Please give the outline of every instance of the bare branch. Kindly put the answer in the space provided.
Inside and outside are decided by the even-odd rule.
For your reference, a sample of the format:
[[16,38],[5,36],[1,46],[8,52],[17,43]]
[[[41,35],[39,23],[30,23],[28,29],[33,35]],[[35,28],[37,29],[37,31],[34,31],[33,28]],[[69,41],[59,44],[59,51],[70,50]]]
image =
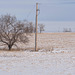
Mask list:
[[[7,14],[8,15],[1,16],[0,19],[0,42],[1,42],[7,45],[10,51],[10,49],[11,49],[14,44],[15,46],[16,41],[17,42],[27,43],[29,41],[27,35],[24,34],[29,33],[30,29],[29,31],[29,28],[28,29],[28,30],[25,30],[28,24],[28,26],[29,26],[29,23],[27,22],[17,21],[16,17],[15,16],[11,16]],[[32,24],[31,22],[30,27]]]

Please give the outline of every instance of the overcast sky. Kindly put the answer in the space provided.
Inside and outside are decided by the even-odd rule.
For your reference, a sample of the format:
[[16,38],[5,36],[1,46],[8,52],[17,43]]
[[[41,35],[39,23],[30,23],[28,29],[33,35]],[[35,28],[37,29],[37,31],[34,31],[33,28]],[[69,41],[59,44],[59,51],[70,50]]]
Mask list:
[[26,19],[32,21],[36,20],[35,19],[35,11],[36,7],[35,9],[36,3],[37,1],[39,3],[39,7],[38,5],[40,12],[38,16],[38,20],[41,21],[75,21],[75,0],[0,0],[0,15],[3,15],[8,13],[9,14],[14,15],[19,19],[23,19],[21,20]]

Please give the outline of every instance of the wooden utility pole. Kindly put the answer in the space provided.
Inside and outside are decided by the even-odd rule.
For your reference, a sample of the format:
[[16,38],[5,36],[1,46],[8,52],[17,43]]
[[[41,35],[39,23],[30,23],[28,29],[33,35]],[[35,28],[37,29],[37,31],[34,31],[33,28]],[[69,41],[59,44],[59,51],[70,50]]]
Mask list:
[[36,21],[35,25],[36,23],[35,28],[35,51],[38,51],[37,46],[37,35],[38,31],[37,31],[38,19],[38,3],[36,3]]

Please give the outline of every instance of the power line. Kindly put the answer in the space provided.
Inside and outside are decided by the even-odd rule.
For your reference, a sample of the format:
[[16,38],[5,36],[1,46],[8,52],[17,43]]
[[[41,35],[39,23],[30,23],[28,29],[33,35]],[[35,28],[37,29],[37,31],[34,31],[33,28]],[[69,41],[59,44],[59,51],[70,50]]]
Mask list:
[[34,10],[35,6],[30,10],[30,11],[27,16],[27,19],[29,17],[33,10]]

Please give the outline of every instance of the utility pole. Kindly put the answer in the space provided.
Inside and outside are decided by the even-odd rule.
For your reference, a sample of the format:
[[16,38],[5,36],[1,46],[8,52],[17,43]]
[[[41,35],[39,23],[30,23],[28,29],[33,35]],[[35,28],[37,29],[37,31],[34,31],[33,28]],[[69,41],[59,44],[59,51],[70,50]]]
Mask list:
[[35,51],[38,51],[37,46],[37,33],[38,33],[37,29],[38,25],[37,27],[38,23],[38,3],[36,3],[36,21],[35,25],[36,23],[35,28]]

